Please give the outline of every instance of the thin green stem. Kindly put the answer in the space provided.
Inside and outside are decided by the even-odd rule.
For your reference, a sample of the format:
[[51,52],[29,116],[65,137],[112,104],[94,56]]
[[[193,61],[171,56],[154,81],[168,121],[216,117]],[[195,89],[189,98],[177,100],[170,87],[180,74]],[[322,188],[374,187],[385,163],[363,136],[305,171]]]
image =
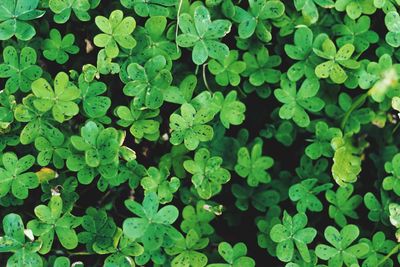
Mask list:
[[179,52],[179,47],[177,42],[178,32],[179,30],[180,14],[182,6],[183,0],[180,0],[179,3],[177,13],[177,20],[175,32],[175,40],[177,52]]
[[400,247],[400,243],[398,244],[383,258],[382,259],[377,265],[377,267],[381,265],[387,260],[394,254],[398,251]]
[[369,95],[370,94],[369,91],[362,95],[355,101],[353,103],[350,108],[349,108],[345,114],[345,115],[342,120],[341,125],[341,129],[345,129],[344,128],[353,111],[362,105]]
[[208,63],[204,64],[203,63],[202,72],[203,80],[206,87],[208,91],[212,92],[208,84],[206,76],[206,69],[205,69]]

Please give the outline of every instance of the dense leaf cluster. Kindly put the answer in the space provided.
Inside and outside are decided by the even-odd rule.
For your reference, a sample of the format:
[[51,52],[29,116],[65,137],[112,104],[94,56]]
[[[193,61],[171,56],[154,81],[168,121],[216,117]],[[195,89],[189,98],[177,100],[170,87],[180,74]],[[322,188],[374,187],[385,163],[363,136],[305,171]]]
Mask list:
[[0,265],[9,267],[80,266],[250,267],[254,266],[319,267],[390,267],[400,265],[400,141],[399,136],[400,114],[400,0],[210,0],[200,1],[176,0],[1,0],[0,5],[0,198]]

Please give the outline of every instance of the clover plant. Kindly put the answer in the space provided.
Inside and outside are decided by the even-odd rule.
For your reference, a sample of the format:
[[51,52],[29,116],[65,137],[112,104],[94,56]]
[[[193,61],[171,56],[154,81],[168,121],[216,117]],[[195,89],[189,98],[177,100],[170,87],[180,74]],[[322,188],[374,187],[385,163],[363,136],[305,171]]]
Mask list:
[[400,264],[400,68],[400,0],[204,0],[1,0],[0,7],[0,216],[0,266],[65,267],[103,266],[242,267],[265,266],[305,267],[394,267]]

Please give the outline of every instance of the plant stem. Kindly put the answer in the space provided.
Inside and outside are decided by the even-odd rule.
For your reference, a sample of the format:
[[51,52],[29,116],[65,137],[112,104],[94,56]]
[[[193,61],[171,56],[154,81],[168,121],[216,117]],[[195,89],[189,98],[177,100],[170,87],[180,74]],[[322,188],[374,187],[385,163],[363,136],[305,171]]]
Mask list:
[[353,111],[363,104],[365,100],[366,100],[370,93],[369,92],[371,91],[368,91],[362,95],[355,101],[353,103],[350,108],[349,108],[345,114],[344,118],[342,120],[341,125],[341,129],[343,130],[349,118]]
[[183,0],[180,0],[179,3],[177,13],[177,20],[175,34],[175,40],[177,52],[179,52],[179,47],[177,43],[177,39],[179,28],[179,26],[180,18],[179,18],[182,6]]
[[208,63],[204,64],[203,63],[202,72],[203,80],[206,87],[209,92],[212,92],[210,88],[209,87],[206,77],[206,72],[205,68]]
[[377,265],[378,266],[380,266],[382,264],[387,260],[394,254],[398,251],[400,247],[400,243],[398,244],[383,258],[382,259]]

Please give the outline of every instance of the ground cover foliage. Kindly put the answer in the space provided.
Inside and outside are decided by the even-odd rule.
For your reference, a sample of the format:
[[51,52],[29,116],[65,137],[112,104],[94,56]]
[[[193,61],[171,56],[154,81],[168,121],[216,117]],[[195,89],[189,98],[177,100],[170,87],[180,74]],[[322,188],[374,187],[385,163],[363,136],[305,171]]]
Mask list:
[[313,266],[384,267],[399,266],[400,216],[400,165],[399,136],[400,88],[400,0],[202,0],[1,0],[0,5],[0,217],[0,266],[15,266],[104,266],[241,267],[264,266],[306,267]]

